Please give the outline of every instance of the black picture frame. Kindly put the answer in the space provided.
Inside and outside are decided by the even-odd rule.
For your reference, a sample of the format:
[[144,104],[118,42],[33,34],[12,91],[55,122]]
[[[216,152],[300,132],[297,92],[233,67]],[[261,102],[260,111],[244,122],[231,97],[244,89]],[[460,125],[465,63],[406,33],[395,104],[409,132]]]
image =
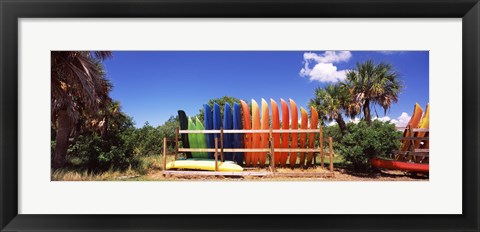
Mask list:
[[[0,225],[1,231],[172,231],[202,230],[209,231],[264,231],[268,230],[289,231],[311,230],[316,231],[480,231],[479,216],[479,114],[480,18],[480,5],[478,0],[417,0],[413,1],[397,0],[326,0],[223,0],[145,0],[141,1],[129,0],[114,1],[104,0],[99,1],[85,0],[60,1],[56,0],[0,0],[1,26],[0,89],[0,180]],[[463,191],[463,215],[193,215],[30,215],[18,214],[18,95],[18,18],[61,18],[83,18],[208,17],[222,18],[227,17],[275,17],[300,17],[304,18],[319,17],[349,18],[356,17],[383,18],[462,18],[462,74],[462,101],[463,113],[462,123]]]

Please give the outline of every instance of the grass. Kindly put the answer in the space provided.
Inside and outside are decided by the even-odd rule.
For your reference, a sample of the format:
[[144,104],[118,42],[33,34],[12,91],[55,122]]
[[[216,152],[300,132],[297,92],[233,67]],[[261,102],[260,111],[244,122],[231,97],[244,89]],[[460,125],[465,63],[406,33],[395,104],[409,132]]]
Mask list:
[[[162,174],[163,156],[161,155],[153,155],[153,156],[140,157],[140,165],[134,169],[131,167],[126,170],[122,171],[112,169],[102,173],[94,173],[86,171],[80,171],[64,169],[56,171],[52,173],[52,181],[158,181],[201,180],[259,180],[271,181],[292,180],[315,180],[315,178],[293,178],[289,177],[285,178],[257,178],[253,177],[239,178],[207,177],[200,176],[180,177],[173,176],[166,179]],[[302,169],[298,167],[292,170],[288,167],[284,168],[277,168],[277,172],[322,172],[327,171],[330,162],[327,154],[324,161],[325,168],[320,168],[320,157],[317,156],[315,167],[307,169]],[[345,166],[342,156],[334,155],[333,158],[333,162],[337,172]],[[338,173],[336,175],[335,180],[348,180],[356,177],[354,175],[343,172],[342,174]],[[176,157],[170,154],[167,158],[167,162],[173,161]],[[265,168],[252,170],[250,171],[265,171],[269,169],[266,166]],[[299,157],[296,162],[299,163]],[[267,166],[269,165],[267,158]]]
[[[140,164],[135,168],[130,167],[126,170],[123,171],[111,169],[101,173],[97,173],[86,171],[82,171],[67,169],[62,169],[54,171],[51,176],[51,181],[148,181],[171,180],[177,180],[174,178],[165,178],[160,174],[163,166],[163,155],[153,155],[149,156],[140,157]],[[340,156],[333,156],[334,166],[340,165],[344,160]],[[167,155],[167,163],[176,159],[173,155]],[[329,163],[329,159],[327,154],[324,161],[325,167],[328,167]],[[320,165],[320,159],[317,155],[316,165]],[[280,169],[277,171],[290,171],[290,168],[283,168],[286,170]],[[299,158],[297,158],[297,163],[299,162]],[[267,166],[269,164],[267,158]]]
[[[154,172],[158,172],[162,170],[163,160],[163,156],[159,155],[152,155],[152,156],[139,157],[140,163],[138,167],[134,168],[130,167],[127,169],[122,171],[113,169],[100,173],[96,173],[87,171],[82,171],[66,169],[62,169],[56,170],[52,173],[51,178],[52,181],[108,181],[143,180],[149,173]],[[174,156],[167,156],[167,162],[174,161]]]

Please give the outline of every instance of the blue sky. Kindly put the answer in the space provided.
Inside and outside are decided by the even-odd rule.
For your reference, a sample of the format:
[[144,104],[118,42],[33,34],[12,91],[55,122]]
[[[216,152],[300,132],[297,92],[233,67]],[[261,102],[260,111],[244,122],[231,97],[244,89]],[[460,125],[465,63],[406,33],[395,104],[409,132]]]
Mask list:
[[120,101],[123,111],[134,118],[137,127],[142,127],[147,120],[153,126],[161,125],[171,116],[176,116],[179,109],[183,109],[190,116],[197,114],[200,108],[210,99],[228,95],[250,102],[253,97],[259,103],[263,97],[268,100],[272,98],[279,103],[281,98],[285,99],[292,98],[300,106],[306,107],[309,99],[313,97],[314,89],[344,79],[346,70],[354,69],[357,62],[363,62],[371,58],[375,63],[386,62],[392,64],[399,73],[405,87],[399,98],[399,102],[393,105],[388,113],[383,115],[383,109],[376,107],[380,118],[389,119],[400,125],[410,118],[414,105],[417,101],[424,109],[429,100],[429,51],[385,51],[381,52],[371,51],[302,51],[115,51],[111,59],[104,61],[107,76],[113,83],[114,87],[111,93],[113,99]]

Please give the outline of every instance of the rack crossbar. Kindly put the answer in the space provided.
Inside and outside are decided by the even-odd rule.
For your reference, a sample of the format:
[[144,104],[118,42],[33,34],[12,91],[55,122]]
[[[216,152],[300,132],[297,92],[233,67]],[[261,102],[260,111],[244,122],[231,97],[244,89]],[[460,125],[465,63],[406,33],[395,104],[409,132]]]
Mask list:
[[[320,129],[290,129],[286,130],[282,129],[276,129],[271,131],[273,132],[271,133],[318,133]],[[221,130],[179,130],[180,135],[181,134],[204,134],[221,133]],[[235,133],[270,133],[270,130],[242,130],[237,129],[235,130],[223,130],[223,133],[228,133],[226,134]]]
[[[225,148],[224,147],[223,152],[269,152],[272,150],[269,148],[253,148],[249,149],[241,148]],[[289,149],[285,148],[279,148],[274,150],[276,151],[274,152],[321,152],[321,149],[317,149],[299,148],[293,148]],[[179,148],[178,151],[181,152],[215,152],[215,148]]]

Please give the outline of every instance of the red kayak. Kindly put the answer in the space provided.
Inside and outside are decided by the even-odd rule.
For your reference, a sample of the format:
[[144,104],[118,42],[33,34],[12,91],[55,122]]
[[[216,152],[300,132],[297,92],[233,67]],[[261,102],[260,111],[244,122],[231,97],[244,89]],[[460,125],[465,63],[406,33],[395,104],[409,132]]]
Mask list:
[[404,162],[391,160],[381,159],[374,157],[371,161],[372,165],[378,168],[389,169],[401,170],[415,172],[424,172],[428,173],[429,171],[429,164],[420,163]]

